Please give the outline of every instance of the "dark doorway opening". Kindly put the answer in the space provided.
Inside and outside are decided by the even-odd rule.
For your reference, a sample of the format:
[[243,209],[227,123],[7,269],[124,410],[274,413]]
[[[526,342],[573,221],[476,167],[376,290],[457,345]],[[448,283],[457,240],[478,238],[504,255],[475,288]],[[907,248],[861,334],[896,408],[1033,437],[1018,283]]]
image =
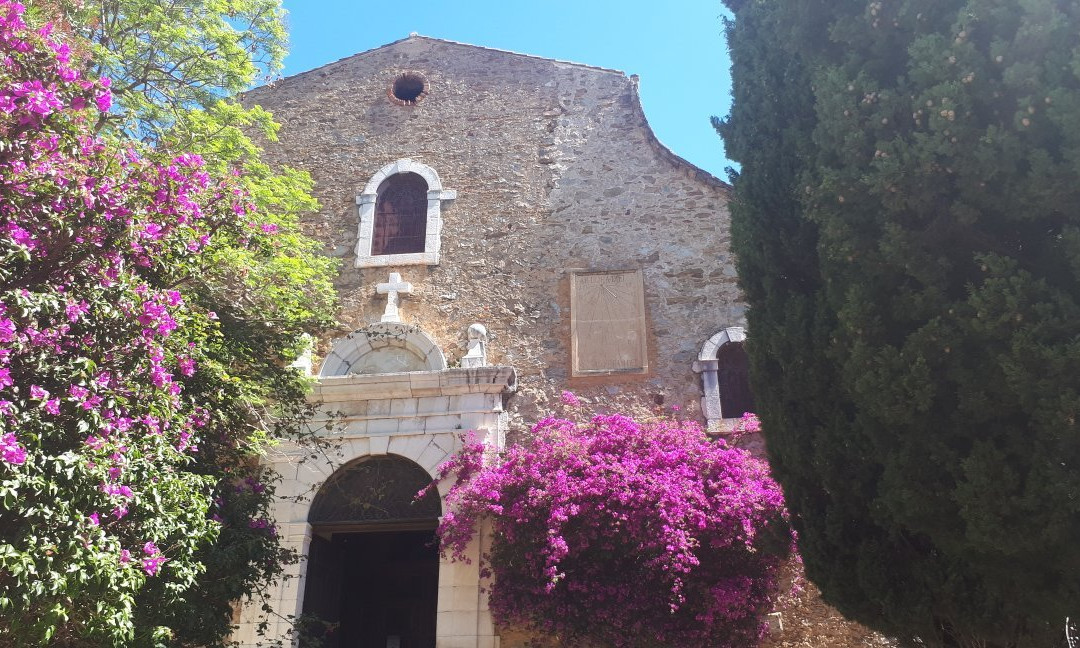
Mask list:
[[749,384],[749,358],[741,343],[727,343],[720,347],[717,354],[718,368],[718,381],[721,404],[721,414],[723,418],[738,418],[749,412],[755,412],[754,400]]
[[438,581],[438,551],[433,530],[418,531],[350,532],[314,536],[310,548],[304,599],[307,635],[301,646],[328,648],[434,648],[435,642]]
[[432,478],[420,465],[396,455],[361,458],[335,471],[315,495],[308,516],[313,538],[309,548],[299,645],[305,648],[435,648],[439,558],[435,532],[441,512],[441,501],[437,489],[426,489]]

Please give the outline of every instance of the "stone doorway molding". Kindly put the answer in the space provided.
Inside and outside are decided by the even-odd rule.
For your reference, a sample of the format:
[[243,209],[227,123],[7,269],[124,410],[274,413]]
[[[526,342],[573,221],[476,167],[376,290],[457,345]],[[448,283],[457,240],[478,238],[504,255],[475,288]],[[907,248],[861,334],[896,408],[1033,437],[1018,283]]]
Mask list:
[[697,359],[693,364],[693,371],[701,374],[702,384],[704,394],[701,400],[701,409],[706,419],[707,431],[714,434],[730,432],[733,428],[734,422],[739,417],[725,417],[722,411],[719,387],[717,355],[721,347],[727,344],[742,344],[746,339],[745,327],[733,326],[721,330],[712,336],[702,345]]
[[[438,265],[441,246],[441,234],[442,222],[441,215],[442,203],[457,198],[457,191],[444,189],[437,172],[429,166],[407,158],[403,158],[384,166],[368,181],[362,193],[356,196],[359,213],[359,220],[355,267],[359,268],[410,265]],[[427,218],[424,251],[415,253],[372,255],[376,201],[379,187],[388,177],[402,173],[414,173],[422,177],[427,184]]]

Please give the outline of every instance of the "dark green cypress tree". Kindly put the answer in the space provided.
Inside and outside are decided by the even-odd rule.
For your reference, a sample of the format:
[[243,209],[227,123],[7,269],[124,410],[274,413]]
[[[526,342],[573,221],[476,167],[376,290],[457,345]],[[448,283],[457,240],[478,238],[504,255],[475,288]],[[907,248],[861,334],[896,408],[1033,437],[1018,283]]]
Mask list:
[[929,646],[1049,647],[1063,641],[1065,616],[1080,616],[1080,230],[1080,2],[1065,0],[726,0],[736,17],[728,30],[736,92],[731,116],[717,124],[730,153],[743,167],[734,179],[733,240],[748,303],[753,384],[776,475],[787,492],[809,576],[841,611],[875,628]]

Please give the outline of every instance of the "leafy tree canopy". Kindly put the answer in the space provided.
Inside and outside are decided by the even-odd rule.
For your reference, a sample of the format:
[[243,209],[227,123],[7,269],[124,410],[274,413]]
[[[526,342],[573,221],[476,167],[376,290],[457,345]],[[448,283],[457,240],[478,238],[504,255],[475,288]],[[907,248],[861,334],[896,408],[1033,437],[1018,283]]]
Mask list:
[[191,109],[212,110],[221,100],[227,100],[250,87],[261,75],[268,80],[280,70],[286,51],[286,36],[280,0],[33,0],[28,4],[46,17],[60,19],[62,25],[88,44],[90,71],[96,76],[111,77],[118,108],[111,115],[138,137],[157,142],[169,130],[187,131]]
[[[167,0],[30,0],[29,7],[41,22],[51,18],[75,40],[76,50],[85,56],[91,75],[111,78],[114,106],[99,117],[98,128],[133,136],[152,145],[161,154],[192,153],[201,155],[215,178],[234,171],[264,218],[288,234],[278,242],[283,255],[295,260],[293,271],[306,272],[309,280],[330,277],[335,267],[332,260],[315,254],[318,244],[299,235],[299,217],[319,208],[311,192],[314,184],[307,172],[289,168],[274,169],[261,160],[261,150],[252,136],[275,140],[278,126],[270,113],[257,106],[243,107],[235,96],[259,80],[270,80],[280,68],[285,54],[286,37],[280,0]],[[221,258],[233,271],[242,272],[245,259],[242,253]],[[324,281],[313,294],[325,294],[330,286]]]
[[962,0],[731,2],[736,19],[728,27],[736,92],[732,114],[717,124],[742,172],[735,180],[734,240],[748,302],[753,382],[777,479],[783,483],[809,576],[843,612],[884,631],[930,646],[1048,646],[1060,640],[1065,617],[1080,608],[1080,452],[1077,423],[1080,401],[1080,129],[1080,4],[1050,0]]

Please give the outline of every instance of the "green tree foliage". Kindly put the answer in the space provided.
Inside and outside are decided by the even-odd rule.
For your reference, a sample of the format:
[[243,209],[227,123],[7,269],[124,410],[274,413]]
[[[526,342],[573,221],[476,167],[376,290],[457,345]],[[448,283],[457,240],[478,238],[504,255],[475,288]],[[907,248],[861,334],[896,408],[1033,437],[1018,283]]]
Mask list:
[[1080,608],[1080,428],[1080,128],[1080,3],[1051,0],[909,0],[894,2],[728,0],[736,102],[729,117],[716,124],[743,172],[734,178],[733,230],[741,280],[750,305],[752,379],[776,477],[784,486],[809,576],[844,613],[879,629],[928,646],[1049,646],[1060,640],[1065,617]]
[[[261,160],[261,151],[251,135],[274,141],[278,127],[271,113],[257,106],[242,107],[235,97],[259,80],[270,80],[280,69],[287,49],[282,0],[30,0],[29,7],[39,21],[54,20],[82,44],[91,75],[111,78],[114,107],[99,118],[99,130],[124,133],[152,145],[159,154],[195,153],[203,156],[215,178],[235,171],[261,214],[285,234],[278,242],[281,260],[288,259],[293,272],[306,274],[308,280],[321,282],[314,294],[327,294],[335,263],[317,254],[318,243],[299,235],[299,217],[319,208],[311,193],[313,182],[307,172],[289,168],[274,169]],[[248,259],[242,254],[222,257],[222,274],[243,274]]]
[[131,133],[156,143],[166,131],[178,128],[185,132],[191,108],[210,110],[220,101],[228,99],[249,88],[261,74],[268,80],[281,68],[286,51],[286,36],[280,0],[35,0],[28,4],[46,17],[59,19],[72,33],[88,43],[90,70],[94,75],[110,77],[119,109],[112,113]]

